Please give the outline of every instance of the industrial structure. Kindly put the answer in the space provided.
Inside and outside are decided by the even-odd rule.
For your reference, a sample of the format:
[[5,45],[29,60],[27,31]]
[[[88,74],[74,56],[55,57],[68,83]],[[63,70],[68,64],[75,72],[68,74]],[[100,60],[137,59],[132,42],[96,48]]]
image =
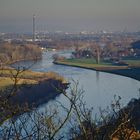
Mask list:
[[34,13],[33,18],[33,42],[35,42],[36,38],[36,30],[35,27],[36,29],[35,22],[35,18],[36,18]]

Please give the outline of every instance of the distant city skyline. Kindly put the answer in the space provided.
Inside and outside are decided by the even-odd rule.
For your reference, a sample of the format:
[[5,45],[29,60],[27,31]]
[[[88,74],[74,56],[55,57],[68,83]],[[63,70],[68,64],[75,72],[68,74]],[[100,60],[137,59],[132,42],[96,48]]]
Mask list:
[[35,13],[36,17],[36,31],[46,31],[53,32],[59,30],[66,32],[92,31],[96,32],[101,30],[118,31],[126,30],[129,31],[140,31],[140,0],[0,0],[0,32],[15,32],[17,33],[32,32],[32,18]]

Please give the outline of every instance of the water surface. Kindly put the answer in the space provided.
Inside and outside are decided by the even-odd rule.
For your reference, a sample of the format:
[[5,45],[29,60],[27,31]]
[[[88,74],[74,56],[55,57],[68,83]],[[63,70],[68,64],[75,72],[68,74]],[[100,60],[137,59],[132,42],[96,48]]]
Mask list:
[[[84,99],[86,102],[88,107],[94,107],[95,112],[97,111],[99,107],[105,108],[106,106],[110,105],[110,104],[113,99],[114,95],[120,96],[122,99],[122,105],[126,105],[132,98],[138,98],[140,93],[139,94],[140,82],[131,78],[126,77],[118,75],[102,72],[97,72],[97,71],[80,68],[73,67],[60,65],[56,65],[51,62],[53,62],[52,55],[56,53],[60,55],[63,55],[67,57],[70,57],[70,52],[54,52],[48,51],[50,52],[44,52],[43,55],[43,59],[35,63],[31,68],[31,70],[36,71],[44,72],[53,71],[58,73],[63,76],[69,81],[71,82],[72,80],[77,81],[79,81],[79,88],[83,88],[85,92],[84,93]],[[27,66],[32,64],[34,62],[29,62],[25,61],[27,62],[21,62],[16,64],[16,65],[21,66]],[[65,103],[64,96],[62,95],[56,99],[65,104],[67,104],[67,100]]]

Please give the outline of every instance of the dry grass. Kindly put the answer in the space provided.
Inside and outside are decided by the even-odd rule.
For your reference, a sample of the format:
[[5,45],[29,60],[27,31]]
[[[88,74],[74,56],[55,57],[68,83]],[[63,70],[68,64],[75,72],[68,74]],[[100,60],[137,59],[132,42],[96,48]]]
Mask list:
[[[16,84],[35,84],[39,82],[40,81],[46,80],[49,79],[59,80],[63,82],[64,83],[66,83],[66,80],[61,76],[56,73],[52,72],[44,72],[46,73],[40,72],[35,72],[28,70],[26,71],[24,71],[18,74],[17,79],[19,79],[18,83]],[[14,84],[14,78],[13,78],[17,73],[17,71],[13,69],[3,69],[1,70],[0,71],[0,89],[4,87],[6,87]]]
[[[11,78],[7,77],[0,77],[0,89],[2,89],[9,86],[13,86],[14,84],[14,82]],[[17,83],[17,85],[26,84],[37,84],[38,82],[39,81],[28,79],[20,79]]]

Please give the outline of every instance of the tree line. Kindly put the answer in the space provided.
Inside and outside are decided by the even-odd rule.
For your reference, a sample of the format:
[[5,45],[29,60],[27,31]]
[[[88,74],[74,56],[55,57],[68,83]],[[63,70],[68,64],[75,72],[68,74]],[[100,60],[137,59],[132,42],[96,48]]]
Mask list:
[[4,43],[0,43],[0,62],[1,66],[3,64],[9,64],[17,61],[24,60],[32,60],[41,58],[42,55],[41,48],[38,47],[38,46],[31,44],[25,44],[19,45],[21,44]]

